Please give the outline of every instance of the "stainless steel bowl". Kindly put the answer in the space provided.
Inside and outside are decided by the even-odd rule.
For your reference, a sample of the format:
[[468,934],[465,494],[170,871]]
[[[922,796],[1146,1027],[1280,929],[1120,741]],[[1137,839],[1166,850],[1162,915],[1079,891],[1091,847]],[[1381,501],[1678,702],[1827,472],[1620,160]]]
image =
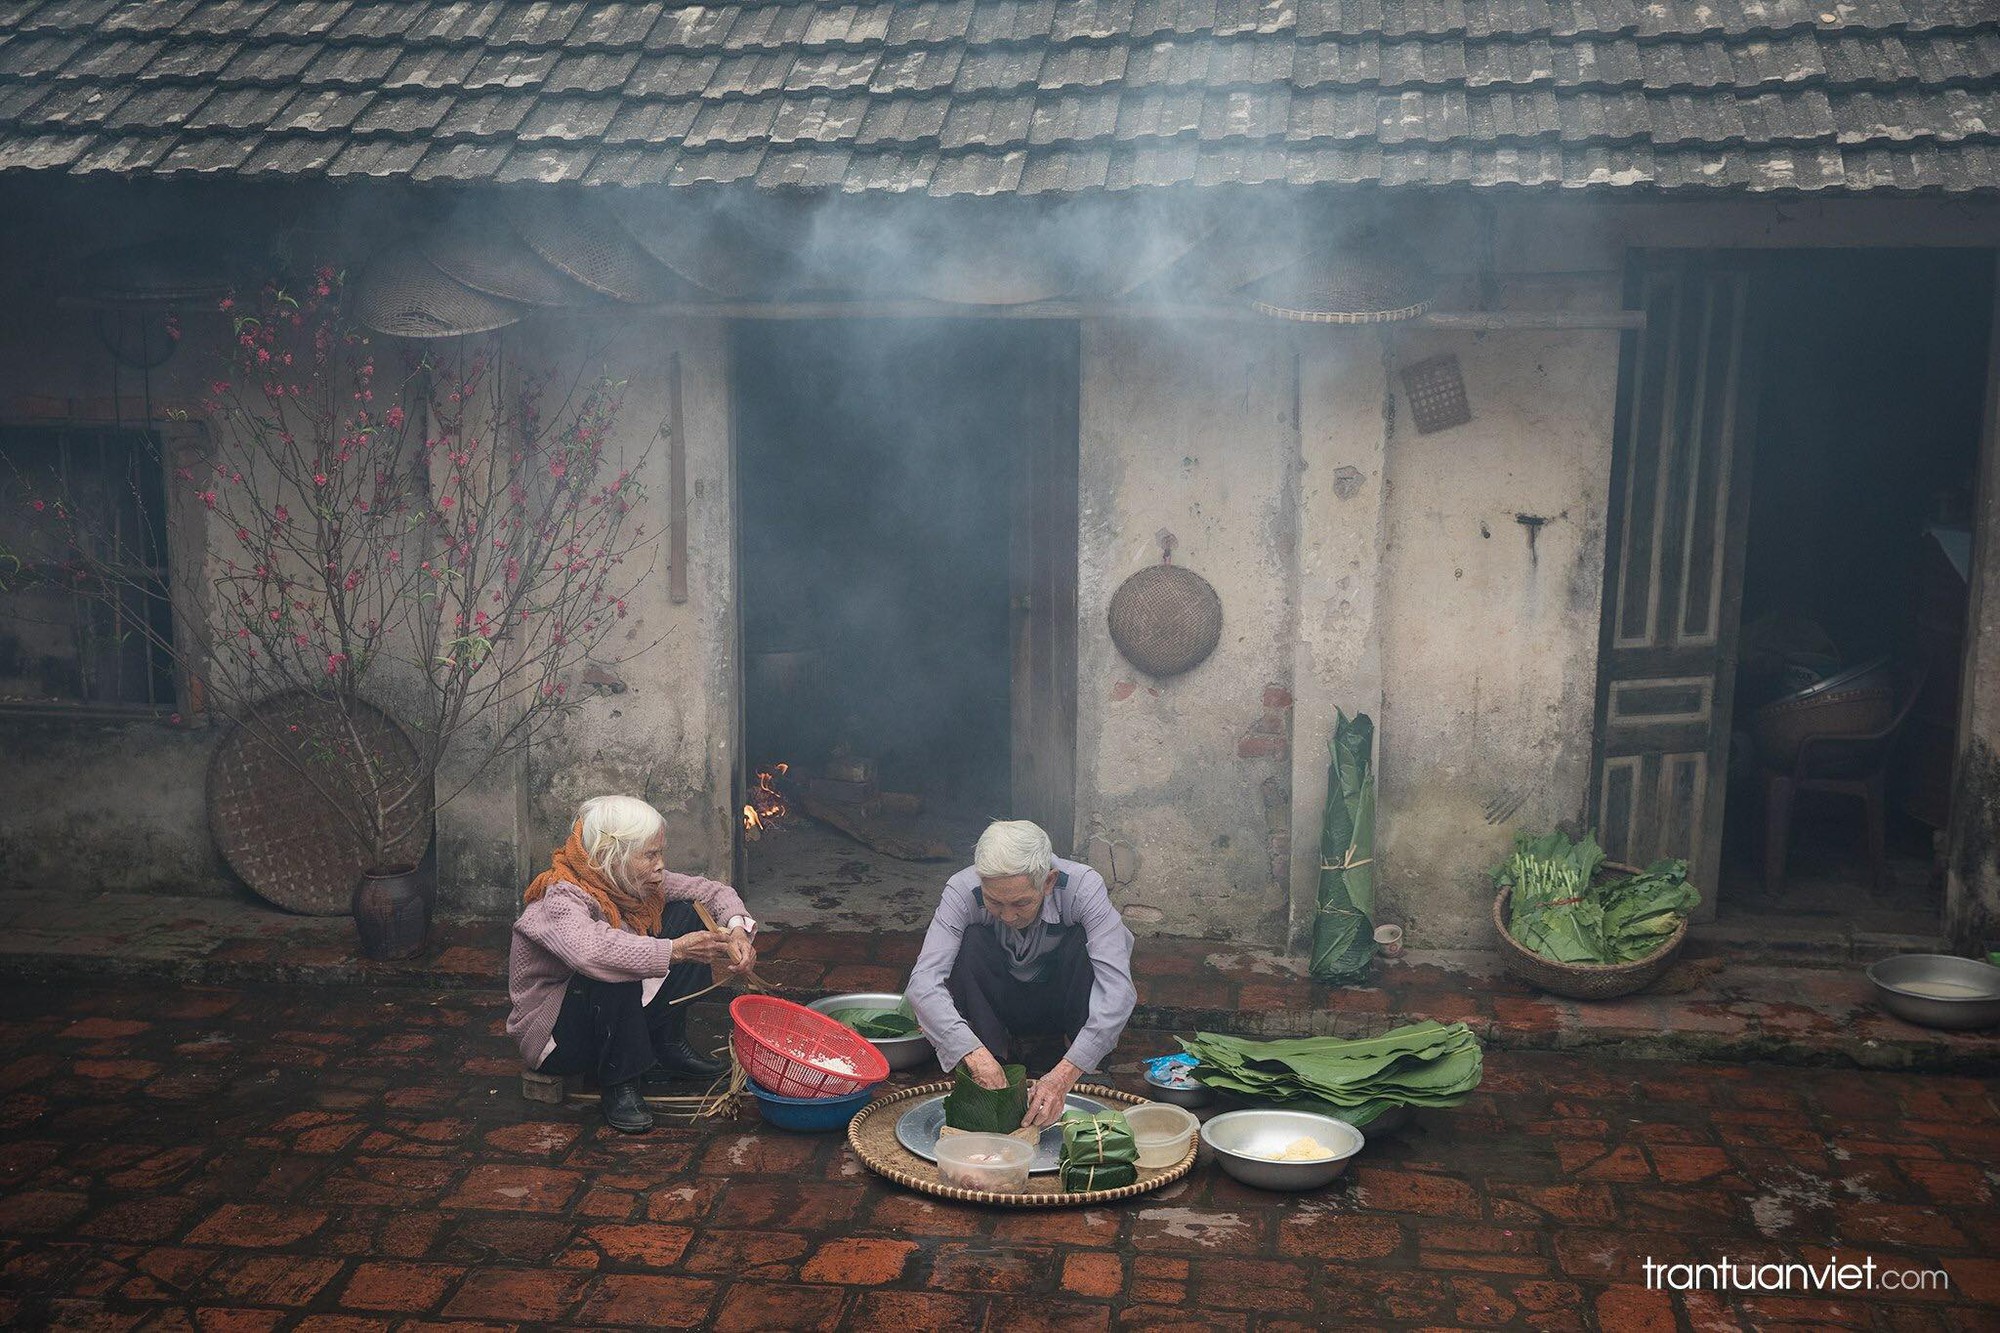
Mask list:
[[[867,1038],[884,1057],[892,1071],[908,1070],[934,1058],[934,1047],[921,1033],[901,1038]],[[896,993],[846,993],[826,997],[810,1002],[808,1007],[822,1013],[855,1008],[893,1009],[903,1004],[904,995]]]
[[1950,955],[1909,954],[1877,961],[1866,970],[1881,1005],[1898,1018],[1923,1026],[1961,1030],[2000,1026],[2000,968],[1975,960]]
[[[1303,1190],[1321,1187],[1338,1177],[1366,1143],[1363,1133],[1342,1121],[1312,1113],[1255,1109],[1227,1112],[1213,1117],[1202,1125],[1201,1136],[1227,1174],[1247,1185],[1272,1190]],[[1275,1161],[1291,1142],[1308,1136],[1333,1149],[1336,1156],[1320,1161]]]
[[1204,1086],[1180,1087],[1161,1082],[1149,1072],[1143,1076],[1148,1088],[1148,1094],[1152,1099],[1177,1105],[1186,1108],[1199,1108],[1210,1104],[1216,1100],[1216,1092]]

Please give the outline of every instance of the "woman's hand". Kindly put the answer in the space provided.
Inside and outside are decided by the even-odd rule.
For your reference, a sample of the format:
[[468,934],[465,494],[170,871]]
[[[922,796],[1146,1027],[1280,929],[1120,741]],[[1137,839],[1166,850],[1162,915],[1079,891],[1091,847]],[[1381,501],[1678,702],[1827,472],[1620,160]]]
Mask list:
[[723,933],[698,930],[672,939],[672,960],[675,964],[686,962],[704,962],[712,964],[729,960],[731,956],[729,936]]
[[729,960],[728,971],[740,974],[752,969],[756,960],[755,944],[748,932],[739,926],[730,928],[727,937],[727,948]]

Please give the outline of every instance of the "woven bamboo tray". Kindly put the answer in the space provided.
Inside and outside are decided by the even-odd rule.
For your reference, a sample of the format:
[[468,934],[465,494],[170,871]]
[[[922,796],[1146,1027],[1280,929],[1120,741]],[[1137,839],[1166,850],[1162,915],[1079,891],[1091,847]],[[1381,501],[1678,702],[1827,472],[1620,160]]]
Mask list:
[[[918,1099],[949,1092],[953,1084],[941,1081],[904,1090],[873,1101],[859,1112],[847,1128],[850,1145],[868,1168],[896,1183],[923,1193],[953,1200],[1017,1208],[1049,1208],[1110,1203],[1154,1191],[1185,1176],[1194,1166],[1200,1141],[1196,1135],[1181,1161],[1164,1168],[1141,1167],[1133,1184],[1115,1189],[1069,1192],[1061,1189],[1060,1172],[1031,1177],[1026,1193],[999,1193],[964,1189],[942,1183],[935,1165],[912,1153],[896,1139],[896,1124]],[[1127,1106],[1143,1104],[1147,1099],[1095,1085],[1081,1085],[1073,1091],[1108,1103]]]
[[[1687,936],[1688,922],[1684,917],[1675,932],[1652,955],[1623,964],[1562,963],[1545,958],[1520,945],[1509,932],[1511,889],[1502,889],[1495,898],[1493,913],[1501,959],[1506,970],[1515,977],[1549,993],[1580,1000],[1610,999],[1634,994],[1652,985],[1672,966]],[[1638,872],[1635,868],[1606,862],[1605,869],[1630,875]]]

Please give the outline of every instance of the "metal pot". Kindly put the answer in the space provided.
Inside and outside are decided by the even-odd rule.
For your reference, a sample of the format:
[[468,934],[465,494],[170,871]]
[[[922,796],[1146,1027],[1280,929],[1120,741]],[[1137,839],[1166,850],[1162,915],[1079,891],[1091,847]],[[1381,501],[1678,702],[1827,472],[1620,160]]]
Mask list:
[[[884,1058],[893,1072],[918,1066],[934,1058],[935,1051],[928,1039],[918,1033],[907,1037],[897,1038],[866,1038]],[[826,997],[810,1002],[807,1007],[823,1014],[845,1009],[860,1008],[892,1009],[902,1005],[904,995],[896,993],[845,993]]]
[[1945,1029],[1968,1030],[2000,1025],[2000,967],[1952,955],[1913,954],[1891,957],[1872,964],[1866,973],[1882,1006],[1897,1017],[1919,1025]]

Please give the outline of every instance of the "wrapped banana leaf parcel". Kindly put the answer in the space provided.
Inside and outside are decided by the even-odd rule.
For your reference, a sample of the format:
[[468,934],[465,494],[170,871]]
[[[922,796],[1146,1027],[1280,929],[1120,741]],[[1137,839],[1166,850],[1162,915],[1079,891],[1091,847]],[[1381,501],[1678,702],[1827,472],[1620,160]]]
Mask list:
[[1461,1103],[1480,1083],[1484,1061],[1478,1039],[1465,1024],[1424,1021],[1361,1040],[1326,1037],[1263,1041],[1204,1033],[1179,1043],[1199,1060],[1191,1075],[1205,1086],[1288,1109],[1320,1112],[1363,1128],[1391,1107],[1449,1107]]
[[1060,1120],[1063,1142],[1059,1163],[1064,1191],[1083,1191],[1120,1188],[1135,1182],[1138,1170],[1136,1141],[1123,1113],[1114,1109],[1094,1114],[1068,1110]]

